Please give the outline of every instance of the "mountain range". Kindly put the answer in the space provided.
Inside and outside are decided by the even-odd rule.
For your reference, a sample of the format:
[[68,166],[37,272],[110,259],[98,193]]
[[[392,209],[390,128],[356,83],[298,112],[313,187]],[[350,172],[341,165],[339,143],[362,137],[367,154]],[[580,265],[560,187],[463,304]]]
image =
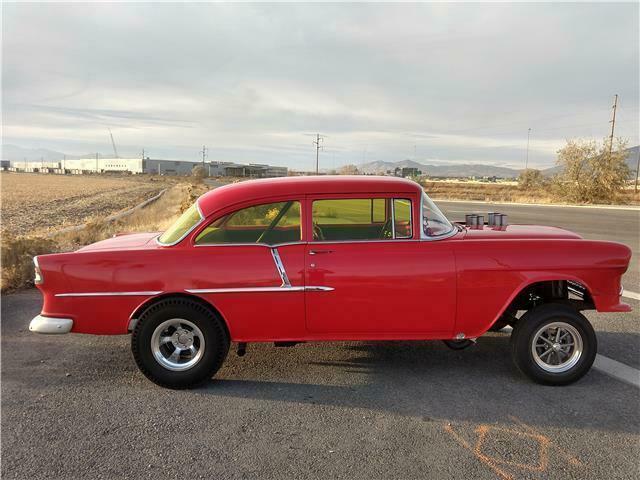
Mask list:
[[470,176],[485,177],[489,177],[493,176],[507,178],[516,177],[519,175],[519,171],[515,169],[484,164],[442,164],[438,165],[430,164],[425,164],[411,160],[403,160],[396,162],[378,161],[370,162],[358,167],[363,172],[369,174],[392,172],[397,168],[416,168],[429,176],[444,177],[466,177]]
[[[494,176],[502,178],[516,178],[520,174],[521,170],[505,167],[496,166],[485,164],[441,164],[437,165],[433,164],[425,164],[411,160],[396,161],[398,162],[376,161],[366,163],[358,167],[360,171],[369,174],[392,172],[397,168],[416,168],[426,175],[437,177],[490,177]],[[634,177],[638,162],[638,155],[640,150],[640,146],[635,146],[627,149],[626,162]],[[550,167],[542,170],[543,175],[549,176],[554,175],[562,171],[562,166]]]
[[[2,160],[9,160],[13,162],[39,162],[43,161],[48,162],[62,161],[66,154],[67,159],[91,158],[96,156],[95,152],[84,155],[70,155],[60,152],[52,150],[40,148],[26,148],[10,144],[2,144]],[[99,153],[101,158],[109,158],[114,154],[107,154]]]

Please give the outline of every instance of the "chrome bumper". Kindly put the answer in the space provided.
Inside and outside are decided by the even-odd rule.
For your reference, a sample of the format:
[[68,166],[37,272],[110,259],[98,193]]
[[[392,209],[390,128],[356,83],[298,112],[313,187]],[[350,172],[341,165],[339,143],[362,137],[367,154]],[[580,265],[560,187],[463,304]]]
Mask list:
[[47,334],[65,334],[71,331],[73,324],[73,320],[65,318],[56,318],[39,315],[32,319],[29,325],[29,330],[36,333]]

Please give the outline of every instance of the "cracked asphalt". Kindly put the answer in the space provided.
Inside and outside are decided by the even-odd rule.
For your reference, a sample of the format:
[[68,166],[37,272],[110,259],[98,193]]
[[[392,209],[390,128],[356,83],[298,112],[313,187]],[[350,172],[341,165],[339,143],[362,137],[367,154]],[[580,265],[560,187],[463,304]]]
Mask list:
[[[220,478],[301,479],[324,478],[374,479],[453,478],[495,479],[638,478],[640,472],[640,398],[638,389],[593,370],[576,384],[565,387],[546,387],[531,383],[511,366],[508,333],[489,334],[465,351],[450,351],[440,342],[386,342],[312,343],[286,348],[250,344],[245,358],[231,353],[215,380],[193,391],[168,391],[148,382],[137,370],[130,352],[128,336],[100,337],[84,335],[40,336],[28,332],[28,321],[40,311],[41,301],[38,291],[28,290],[2,297],[1,379],[2,479],[129,478]],[[629,314],[587,314],[598,332],[600,353],[639,369],[640,335],[637,301],[628,300],[637,311]]]

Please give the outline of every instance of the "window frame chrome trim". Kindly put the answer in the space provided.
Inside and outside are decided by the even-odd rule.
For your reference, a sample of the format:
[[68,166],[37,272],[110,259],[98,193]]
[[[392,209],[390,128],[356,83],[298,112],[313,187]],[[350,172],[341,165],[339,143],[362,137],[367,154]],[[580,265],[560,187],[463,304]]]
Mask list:
[[[393,240],[404,240],[413,239],[414,235],[413,216],[413,202],[411,198],[397,197],[392,197],[392,220]],[[409,202],[410,210],[410,219],[411,235],[404,237],[397,237],[395,229],[395,200],[406,200]]]
[[423,222],[424,219],[423,198],[425,196],[429,197],[423,189],[420,198],[419,223],[419,233],[420,241],[437,241],[447,239],[451,237],[456,235],[459,231],[451,221],[443,214],[447,220],[451,223],[452,228],[451,232],[448,233],[441,236],[433,237],[428,236],[424,233]]
[[273,259],[277,270],[282,282],[281,287],[292,287],[282,261],[280,257],[279,253],[276,248],[271,248],[271,254]]
[[[381,242],[421,241],[421,238],[414,238],[413,211],[413,200],[408,196],[395,196],[395,194],[391,194],[391,196],[383,197],[368,197],[372,201],[376,199],[390,200],[391,221],[392,239],[375,239],[353,240],[311,240],[304,243],[308,244],[331,243],[358,243]],[[410,219],[412,231],[411,235],[406,237],[396,237],[395,226],[395,200],[408,200],[410,205]],[[320,198],[310,200],[312,204],[316,201],[323,200],[350,200],[351,198]],[[354,197],[356,199],[367,199],[367,197]],[[420,195],[420,204],[422,209],[421,197]],[[419,230],[422,231],[421,225]]]
[[390,198],[391,202],[391,219],[392,239],[394,240],[396,239],[395,226],[395,199],[396,198],[392,197]]
[[283,246],[296,245],[304,245],[309,242],[302,241],[280,243],[276,244],[256,243],[221,243],[217,244],[213,243],[201,244],[193,244],[194,247],[227,247],[250,246],[257,246],[269,248],[271,249]]
[[[257,203],[249,205],[212,219],[207,226],[225,217],[229,216],[246,209],[258,206],[267,205],[274,203],[278,203],[297,202],[300,206],[300,222],[299,226],[300,240],[298,241],[273,244],[269,244],[261,242],[245,243],[205,243],[197,244],[194,238],[191,245],[195,247],[218,246],[235,246],[260,245],[272,248],[279,246],[286,245],[304,244],[306,242],[302,240],[303,236],[303,228],[304,223],[303,216],[303,206],[304,198],[301,199],[276,201],[264,203]],[[199,223],[202,224],[207,218],[203,218]]]
[[163,235],[164,231],[157,236],[155,238],[156,243],[161,246],[166,247],[174,246],[182,241],[191,233],[204,222],[205,218],[200,208],[198,199],[195,203],[197,211],[201,219],[196,223],[183,234],[179,239],[172,243],[164,243],[160,242],[159,238]]
[[56,297],[93,297],[116,296],[153,296],[158,295],[163,293],[163,291],[126,291],[124,292],[88,292],[60,293],[53,295]]

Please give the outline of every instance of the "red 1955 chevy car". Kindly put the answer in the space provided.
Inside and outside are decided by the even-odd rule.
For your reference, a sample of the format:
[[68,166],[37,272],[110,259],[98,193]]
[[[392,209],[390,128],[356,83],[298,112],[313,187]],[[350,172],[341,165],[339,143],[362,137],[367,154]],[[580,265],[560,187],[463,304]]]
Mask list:
[[491,329],[512,325],[511,345],[513,360],[519,369],[535,381],[547,384],[567,384],[581,378],[591,367],[598,349],[594,329],[580,311],[627,312],[631,307],[621,302],[621,277],[628,268],[631,250],[619,243],[585,240],[570,231],[547,226],[507,225],[504,216],[492,213],[487,224],[477,215],[464,224],[451,223],[415,182],[391,177],[335,177],[330,176],[256,180],[225,186],[204,194],[164,233],[125,234],[70,252],[35,257],[36,283],[45,298],[42,313],[31,321],[30,331],[41,333],[131,334],[132,353],[141,371],[153,382],[172,388],[187,388],[212,377],[224,362],[231,342],[238,342],[238,353],[243,355],[248,342],[273,342],[279,347],[307,341],[388,340],[444,340],[451,348],[463,348]]

